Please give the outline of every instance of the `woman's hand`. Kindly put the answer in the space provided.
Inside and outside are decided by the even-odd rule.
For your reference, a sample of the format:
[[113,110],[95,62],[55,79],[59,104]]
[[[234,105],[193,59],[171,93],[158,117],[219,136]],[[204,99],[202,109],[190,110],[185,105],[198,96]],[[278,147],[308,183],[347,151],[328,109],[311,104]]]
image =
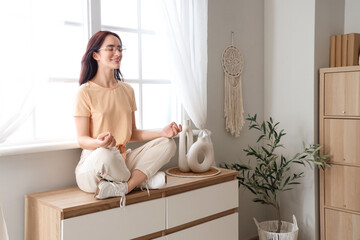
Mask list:
[[182,131],[182,127],[180,123],[178,126],[175,122],[173,122],[171,123],[162,129],[162,136],[164,137],[171,138],[175,136],[180,132]]
[[107,148],[111,148],[115,146],[116,146],[116,141],[112,134],[109,132],[106,132],[99,134],[96,140],[99,145],[99,147]]
[[180,132],[182,131],[182,127],[180,124],[179,126],[174,122],[173,122],[165,127],[161,130],[145,130],[137,129],[136,124],[135,115],[133,111],[132,116],[132,130],[131,141],[147,141],[155,139],[160,137],[164,137],[171,138],[175,136]]

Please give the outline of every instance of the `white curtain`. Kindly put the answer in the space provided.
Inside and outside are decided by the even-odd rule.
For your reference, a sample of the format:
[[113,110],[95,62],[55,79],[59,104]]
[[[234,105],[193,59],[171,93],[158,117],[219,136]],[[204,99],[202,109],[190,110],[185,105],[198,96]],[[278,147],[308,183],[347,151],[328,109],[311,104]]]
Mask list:
[[[52,73],[55,68],[61,69],[62,66],[57,63],[58,55],[63,51],[60,37],[63,32],[61,32],[64,21],[62,17],[62,3],[43,0],[16,0],[18,1],[0,3],[0,9],[9,9],[0,16],[0,28],[5,32],[9,33],[9,37],[0,38],[0,45],[5,46],[2,51],[2,58],[0,58],[0,66],[2,66],[0,73],[0,147],[17,130],[29,117],[33,112],[38,100],[51,102],[51,99],[45,99],[47,89],[46,86]],[[69,50],[68,55],[71,56],[72,52]]]
[[[0,73],[0,148],[9,143],[6,142],[26,121],[33,112],[37,102],[46,91],[44,91],[44,85],[47,81],[49,77],[49,71],[54,64],[54,60],[57,56],[59,45],[56,40],[54,33],[58,28],[57,26],[63,24],[58,17],[58,11],[53,1],[37,0],[35,1],[22,0],[18,1],[5,1],[0,3],[0,9],[7,9],[0,16],[0,27],[4,33],[8,34],[0,39],[0,45],[3,46],[0,61],[1,70]],[[6,209],[2,204],[1,197],[6,195],[0,193],[0,240],[8,240],[9,238],[4,215]],[[12,214],[8,212],[8,217]]]
[[172,57],[171,58],[174,62],[176,74],[172,80],[176,87],[182,103],[185,110],[198,129],[205,130],[207,115],[207,38],[208,0],[160,0],[162,8],[163,18],[165,33]]
[[21,91],[26,95],[16,94],[12,95],[18,97],[17,100],[21,100],[19,104],[12,104],[12,111],[6,111],[12,113],[6,116],[1,116],[0,123],[0,144],[6,141],[7,138],[18,129],[21,125],[32,113],[34,109],[35,105],[35,100],[32,86],[28,88],[25,88]]
[[[14,133],[31,114],[35,108],[34,88],[30,86],[26,87],[26,84],[23,84],[24,88],[18,91],[10,91],[14,89],[9,88],[6,90],[13,93],[12,97],[9,97],[7,100],[8,105],[1,108],[3,110],[0,116],[0,144],[6,141],[9,136]],[[0,240],[9,240],[6,224],[2,209],[1,194],[0,195]],[[9,109],[9,105],[12,105],[11,109]],[[12,102],[12,104],[9,103]]]
[[[8,37],[4,37],[0,39],[0,45],[4,47],[0,64],[2,67],[0,73],[0,146],[23,124],[33,111],[35,101],[33,91],[34,82],[32,66],[29,62],[33,61],[32,54],[32,41],[30,40],[32,35],[29,25],[29,20],[25,21],[17,26],[18,21],[15,16],[11,16],[2,14],[0,17],[0,26],[4,31],[8,33]],[[3,211],[3,207],[0,194],[0,240],[8,240],[9,238]],[[3,7],[0,3],[0,8]]]
[[9,239],[7,230],[5,221],[3,215],[3,213],[0,205],[0,240],[7,240]]
[[[34,109],[35,105],[34,91],[32,87],[25,87],[20,91],[13,93],[13,97],[8,99],[8,100],[13,102],[11,110],[7,111],[2,111],[0,119],[0,144],[6,141],[7,138],[20,127],[23,122],[30,116]],[[1,194],[0,195],[0,240],[9,240],[6,224],[2,209]],[[7,109],[7,107],[3,107],[2,110]],[[22,94],[16,94],[20,92]]]

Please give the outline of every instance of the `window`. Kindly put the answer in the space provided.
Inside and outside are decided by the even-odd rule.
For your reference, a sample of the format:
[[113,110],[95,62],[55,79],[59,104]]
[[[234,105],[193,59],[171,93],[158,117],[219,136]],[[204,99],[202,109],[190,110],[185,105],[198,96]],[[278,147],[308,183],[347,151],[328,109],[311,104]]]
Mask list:
[[[77,1],[65,0],[59,1],[37,0],[16,0],[1,3],[0,27],[7,36],[0,38],[0,44],[2,51],[0,78],[0,110],[1,114],[11,112],[19,106],[14,102],[29,91],[31,85],[37,85],[36,101],[37,103],[33,113],[21,127],[8,138],[7,144],[24,144],[36,141],[63,140],[75,139],[75,131],[72,116],[73,97],[76,91],[80,67],[79,60],[85,47],[86,37],[84,26],[84,1]],[[1,119],[6,119],[7,115],[0,115]]]
[[138,110],[136,113],[137,126],[144,129],[161,128],[173,120],[177,120],[180,114],[175,92],[170,80],[171,75],[168,57],[163,49],[162,39],[157,32],[157,28],[159,25],[159,8],[155,0],[101,0],[101,29],[116,32],[120,37],[126,49],[123,54],[121,69],[126,81],[131,84],[135,91]]
[[3,32],[11,33],[6,37],[0,38],[0,43],[2,50],[1,66],[5,66],[0,73],[0,118],[5,117],[1,113],[14,108],[9,100],[14,92],[21,91],[21,85],[40,83],[35,110],[25,123],[13,134],[7,140],[6,145],[34,143],[34,142],[75,140],[75,131],[73,117],[73,107],[74,97],[78,87],[78,79],[80,72],[80,62],[90,36],[100,30],[110,30],[119,34],[125,47],[121,68],[126,82],[132,85],[135,91],[137,106],[136,118],[138,128],[150,129],[161,128],[173,120],[178,121],[181,113],[170,78],[171,74],[168,69],[167,60],[155,28],[157,23],[154,14],[157,10],[153,0],[79,0],[75,1],[67,0],[15,0],[0,4],[0,26]]

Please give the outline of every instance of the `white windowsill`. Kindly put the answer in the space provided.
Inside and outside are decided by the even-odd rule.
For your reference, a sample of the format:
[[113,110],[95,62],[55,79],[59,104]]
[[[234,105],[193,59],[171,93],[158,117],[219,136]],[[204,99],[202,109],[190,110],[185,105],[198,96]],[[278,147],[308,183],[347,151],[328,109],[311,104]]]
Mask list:
[[[45,143],[41,143],[25,144],[14,146],[6,146],[0,147],[0,157],[6,156],[17,155],[33,153],[38,153],[43,152],[54,151],[72,149],[80,148],[76,140],[71,140],[73,141],[64,141]],[[199,134],[200,130],[195,129],[197,130],[193,130],[193,135],[196,136]],[[177,136],[173,138],[179,138],[179,135],[177,135]]]
[[79,148],[77,141],[64,141],[62,142],[40,143],[29,144],[25,145],[12,146],[0,147],[0,157],[14,155],[16,155],[34,153],[62,150]]

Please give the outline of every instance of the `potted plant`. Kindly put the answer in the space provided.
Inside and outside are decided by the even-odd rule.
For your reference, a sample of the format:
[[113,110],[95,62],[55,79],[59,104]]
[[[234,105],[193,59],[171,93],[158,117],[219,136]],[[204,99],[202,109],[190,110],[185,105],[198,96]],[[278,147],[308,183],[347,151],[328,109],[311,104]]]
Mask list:
[[[249,129],[253,129],[261,133],[257,140],[257,146],[249,146],[245,149],[246,155],[250,157],[248,164],[242,162],[229,164],[223,163],[222,166],[229,169],[234,169],[240,172],[237,177],[240,186],[244,186],[255,195],[254,202],[272,206],[276,212],[277,220],[275,223],[276,233],[280,235],[280,231],[283,223],[280,216],[280,208],[279,193],[292,190],[295,185],[300,183],[298,180],[304,176],[304,172],[295,173],[291,173],[290,170],[294,164],[298,164],[311,167],[314,164],[322,168],[329,166],[326,161],[328,155],[320,156],[319,152],[322,146],[316,144],[310,145],[306,147],[305,144],[302,152],[296,154],[290,159],[277,153],[276,149],[284,147],[281,143],[282,137],[286,135],[283,129],[278,131],[279,122],[274,122],[272,118],[265,122],[257,123],[257,114],[253,116],[248,115],[246,120],[250,121]],[[250,161],[253,161],[252,165]],[[279,237],[278,239],[283,239]]]

